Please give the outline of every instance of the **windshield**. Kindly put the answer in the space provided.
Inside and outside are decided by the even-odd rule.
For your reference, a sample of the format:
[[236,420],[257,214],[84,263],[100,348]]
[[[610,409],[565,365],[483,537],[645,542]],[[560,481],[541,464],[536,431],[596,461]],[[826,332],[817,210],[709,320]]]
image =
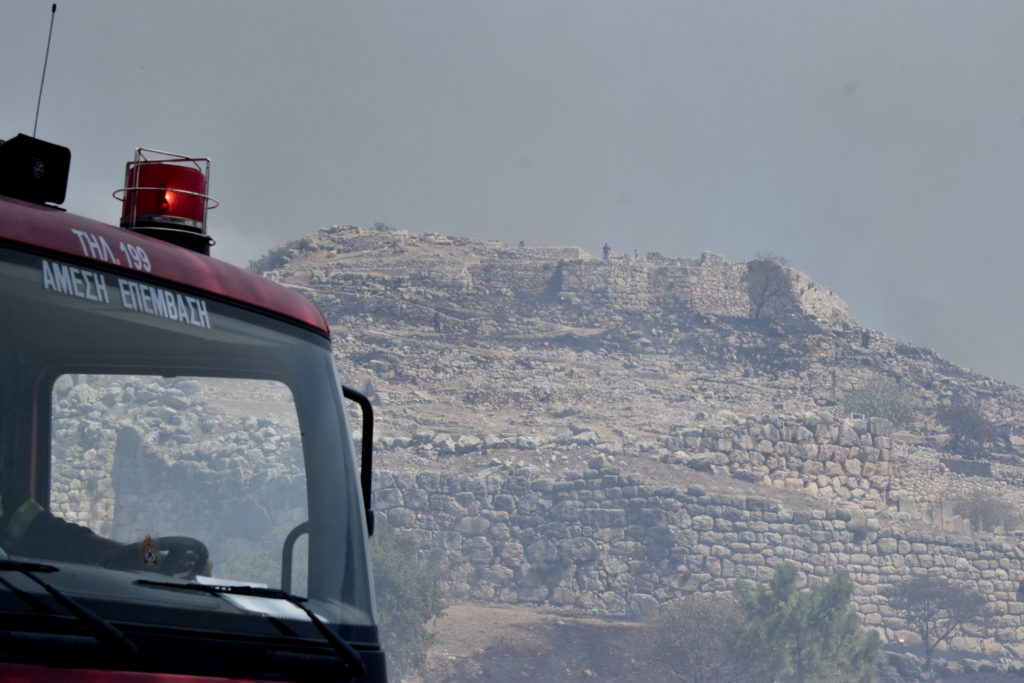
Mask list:
[[[73,565],[49,578],[60,590],[95,602],[91,606],[106,617],[215,628],[210,611],[233,629],[266,629],[263,613],[309,622],[308,618],[281,601],[205,594],[161,599],[156,588],[139,586],[138,578],[281,588],[307,598],[317,614],[350,637],[374,623],[364,519],[351,438],[328,341],[316,333],[199,294],[70,262],[0,249],[0,283],[6,328],[3,338],[0,428],[4,549],[10,556]],[[131,611],[141,601],[147,609]]]

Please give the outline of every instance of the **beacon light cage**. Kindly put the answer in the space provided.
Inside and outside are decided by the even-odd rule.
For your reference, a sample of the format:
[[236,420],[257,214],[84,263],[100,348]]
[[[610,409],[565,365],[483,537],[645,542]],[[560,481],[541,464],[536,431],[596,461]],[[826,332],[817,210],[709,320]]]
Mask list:
[[216,242],[206,232],[207,211],[219,205],[208,193],[210,165],[209,158],[190,157],[144,148],[137,148],[133,160],[126,164],[124,186],[112,194],[123,203],[120,227],[196,250],[208,254],[210,246]]

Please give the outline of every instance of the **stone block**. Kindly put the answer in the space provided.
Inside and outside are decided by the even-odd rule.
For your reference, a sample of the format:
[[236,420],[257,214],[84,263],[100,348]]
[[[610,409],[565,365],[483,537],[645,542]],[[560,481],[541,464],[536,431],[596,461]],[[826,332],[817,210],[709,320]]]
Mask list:
[[548,563],[558,560],[559,554],[559,545],[546,537],[532,543],[525,548],[525,557],[531,564]]
[[878,554],[885,556],[898,553],[898,542],[896,539],[888,537],[878,538],[877,544]]
[[867,446],[861,446],[858,456],[862,461],[875,463],[881,460],[881,450],[869,445]]
[[386,509],[394,507],[399,507],[403,505],[403,498],[399,489],[393,487],[384,489],[376,489],[373,494],[373,500],[376,509]]
[[525,554],[523,545],[517,541],[508,541],[498,546],[498,555],[508,566],[518,567],[523,565],[525,561]]
[[532,491],[543,493],[550,493],[554,491],[557,484],[549,479],[537,479],[531,483],[530,487]]
[[852,477],[860,477],[862,472],[862,464],[860,460],[854,459],[849,459],[844,464],[844,470],[846,474]]
[[696,515],[691,518],[691,527],[698,531],[709,531],[714,528],[714,518],[707,515]]
[[416,520],[416,513],[408,508],[395,508],[387,511],[387,520],[390,525],[396,528],[403,529],[414,528]]
[[470,562],[474,564],[485,564],[490,563],[494,556],[493,547],[486,539],[477,537],[468,539],[464,541],[462,549],[462,555]]
[[574,563],[595,561],[598,558],[600,550],[597,544],[591,538],[583,537],[574,537],[561,544],[561,557],[566,560]]
[[868,419],[868,433],[874,436],[890,437],[892,433],[892,425],[890,421],[881,417],[872,417]]
[[844,422],[839,426],[838,445],[847,447],[860,445],[860,438],[853,426],[849,422]]
[[659,602],[654,596],[647,594],[635,594],[629,598],[629,614],[638,617],[648,617],[656,613],[659,606]]
[[[826,477],[834,478],[835,477],[843,476],[844,472],[843,466],[840,462],[834,461],[829,461],[824,463],[824,473]],[[845,462],[853,462],[849,460]]]
[[509,512],[514,512],[516,508],[516,501],[515,497],[508,494],[496,494],[492,500],[492,506],[495,510]]
[[576,500],[566,500],[552,506],[548,514],[548,518],[554,521],[571,522],[579,519],[581,511],[584,509],[583,503]]

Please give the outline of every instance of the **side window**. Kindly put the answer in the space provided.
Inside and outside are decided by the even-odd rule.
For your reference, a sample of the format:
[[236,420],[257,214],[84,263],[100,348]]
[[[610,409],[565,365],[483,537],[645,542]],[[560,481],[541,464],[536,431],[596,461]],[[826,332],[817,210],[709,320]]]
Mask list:
[[[50,510],[55,515],[117,541],[126,543],[169,536],[186,536],[200,540],[208,547],[215,577],[275,586],[280,584],[281,545],[288,532],[307,517],[301,434],[291,393],[285,385],[273,381],[224,378],[75,374],[61,376],[55,383],[52,396]],[[304,591],[304,539],[296,547],[293,591]]]

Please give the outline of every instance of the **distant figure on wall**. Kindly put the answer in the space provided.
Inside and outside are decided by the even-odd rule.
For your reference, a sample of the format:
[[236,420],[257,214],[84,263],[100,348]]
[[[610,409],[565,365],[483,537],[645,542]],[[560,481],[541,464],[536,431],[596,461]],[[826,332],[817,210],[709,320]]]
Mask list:
[[606,243],[605,243],[602,250],[603,254],[603,257],[606,261],[610,256],[611,250],[610,246]]

